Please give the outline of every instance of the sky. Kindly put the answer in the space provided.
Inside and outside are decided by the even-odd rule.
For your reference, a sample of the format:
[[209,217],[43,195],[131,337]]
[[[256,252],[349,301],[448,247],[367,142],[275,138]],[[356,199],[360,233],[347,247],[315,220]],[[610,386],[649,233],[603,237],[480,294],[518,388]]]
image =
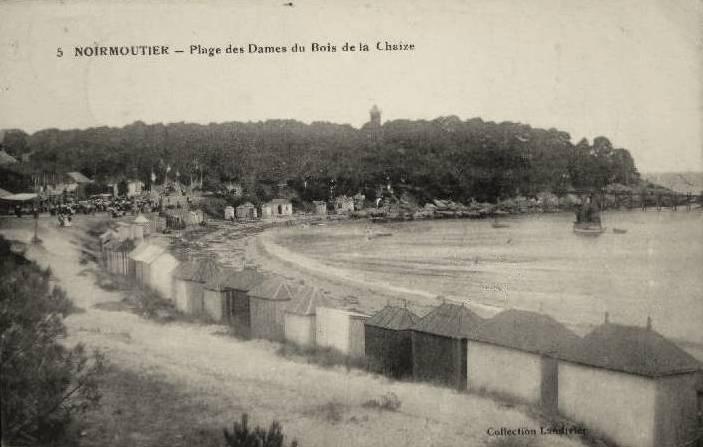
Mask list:
[[[111,1],[64,1],[5,2],[0,4],[0,128],[20,128],[30,133],[45,128],[85,128],[95,126],[122,126],[138,120],[148,123],[254,121],[277,118],[348,123],[358,127],[368,120],[369,107],[377,103],[385,119],[429,119],[450,115],[494,121],[510,121],[569,131],[573,141],[605,135],[617,146],[630,149],[641,172],[703,170],[703,4],[700,0],[608,0],[574,1],[552,0],[460,0],[310,1],[306,0],[246,1]],[[97,45],[164,45],[187,52],[159,57],[74,57],[74,47]],[[223,54],[212,57],[188,54],[190,45],[209,47],[245,46],[249,44],[289,46],[287,54]],[[343,42],[376,44],[385,41],[413,43],[414,51],[341,52]],[[336,45],[336,53],[311,52],[311,43]],[[296,43],[306,45],[306,53],[292,53],[289,48]],[[65,55],[56,57],[59,46]]]

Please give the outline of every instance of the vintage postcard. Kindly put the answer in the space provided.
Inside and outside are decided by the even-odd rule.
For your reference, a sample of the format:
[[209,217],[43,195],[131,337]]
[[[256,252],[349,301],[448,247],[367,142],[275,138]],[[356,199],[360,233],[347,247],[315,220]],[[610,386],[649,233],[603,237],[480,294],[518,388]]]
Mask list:
[[702,447],[703,435],[703,4],[700,0],[445,0],[100,1],[40,0],[0,3],[0,420],[2,446],[309,447],[350,446],[583,447]]

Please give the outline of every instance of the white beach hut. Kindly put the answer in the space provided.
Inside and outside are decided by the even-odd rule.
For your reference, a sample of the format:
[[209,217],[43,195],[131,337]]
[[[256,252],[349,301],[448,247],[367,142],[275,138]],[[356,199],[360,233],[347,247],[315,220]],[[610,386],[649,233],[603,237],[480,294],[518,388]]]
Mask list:
[[285,340],[302,347],[314,347],[316,344],[316,308],[330,305],[317,288],[310,286],[300,286],[295,289],[294,298],[290,303],[284,314],[284,332]]
[[319,347],[328,347],[352,357],[363,357],[365,354],[365,344],[364,342],[365,332],[364,321],[370,317],[363,313],[352,310],[339,309],[325,306],[316,307],[316,342]]

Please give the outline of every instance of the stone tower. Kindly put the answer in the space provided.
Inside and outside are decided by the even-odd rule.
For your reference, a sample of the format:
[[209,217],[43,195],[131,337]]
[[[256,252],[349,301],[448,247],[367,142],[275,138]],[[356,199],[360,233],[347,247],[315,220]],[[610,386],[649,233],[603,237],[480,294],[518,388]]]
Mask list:
[[370,120],[369,124],[373,126],[377,126],[380,127],[381,125],[381,112],[378,107],[374,104],[369,113],[370,113]]

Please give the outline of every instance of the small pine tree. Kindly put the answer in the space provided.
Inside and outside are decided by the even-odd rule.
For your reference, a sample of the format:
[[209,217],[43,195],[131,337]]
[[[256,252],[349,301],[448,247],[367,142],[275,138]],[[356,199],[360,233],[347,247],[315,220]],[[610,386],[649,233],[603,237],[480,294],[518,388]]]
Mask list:
[[[284,437],[281,424],[277,421],[273,421],[267,431],[259,426],[257,426],[251,431],[248,425],[248,414],[244,413],[241,417],[241,422],[234,422],[232,432],[224,428],[224,435],[227,447],[286,447],[284,443]],[[298,447],[297,441],[293,440],[289,447]]]

